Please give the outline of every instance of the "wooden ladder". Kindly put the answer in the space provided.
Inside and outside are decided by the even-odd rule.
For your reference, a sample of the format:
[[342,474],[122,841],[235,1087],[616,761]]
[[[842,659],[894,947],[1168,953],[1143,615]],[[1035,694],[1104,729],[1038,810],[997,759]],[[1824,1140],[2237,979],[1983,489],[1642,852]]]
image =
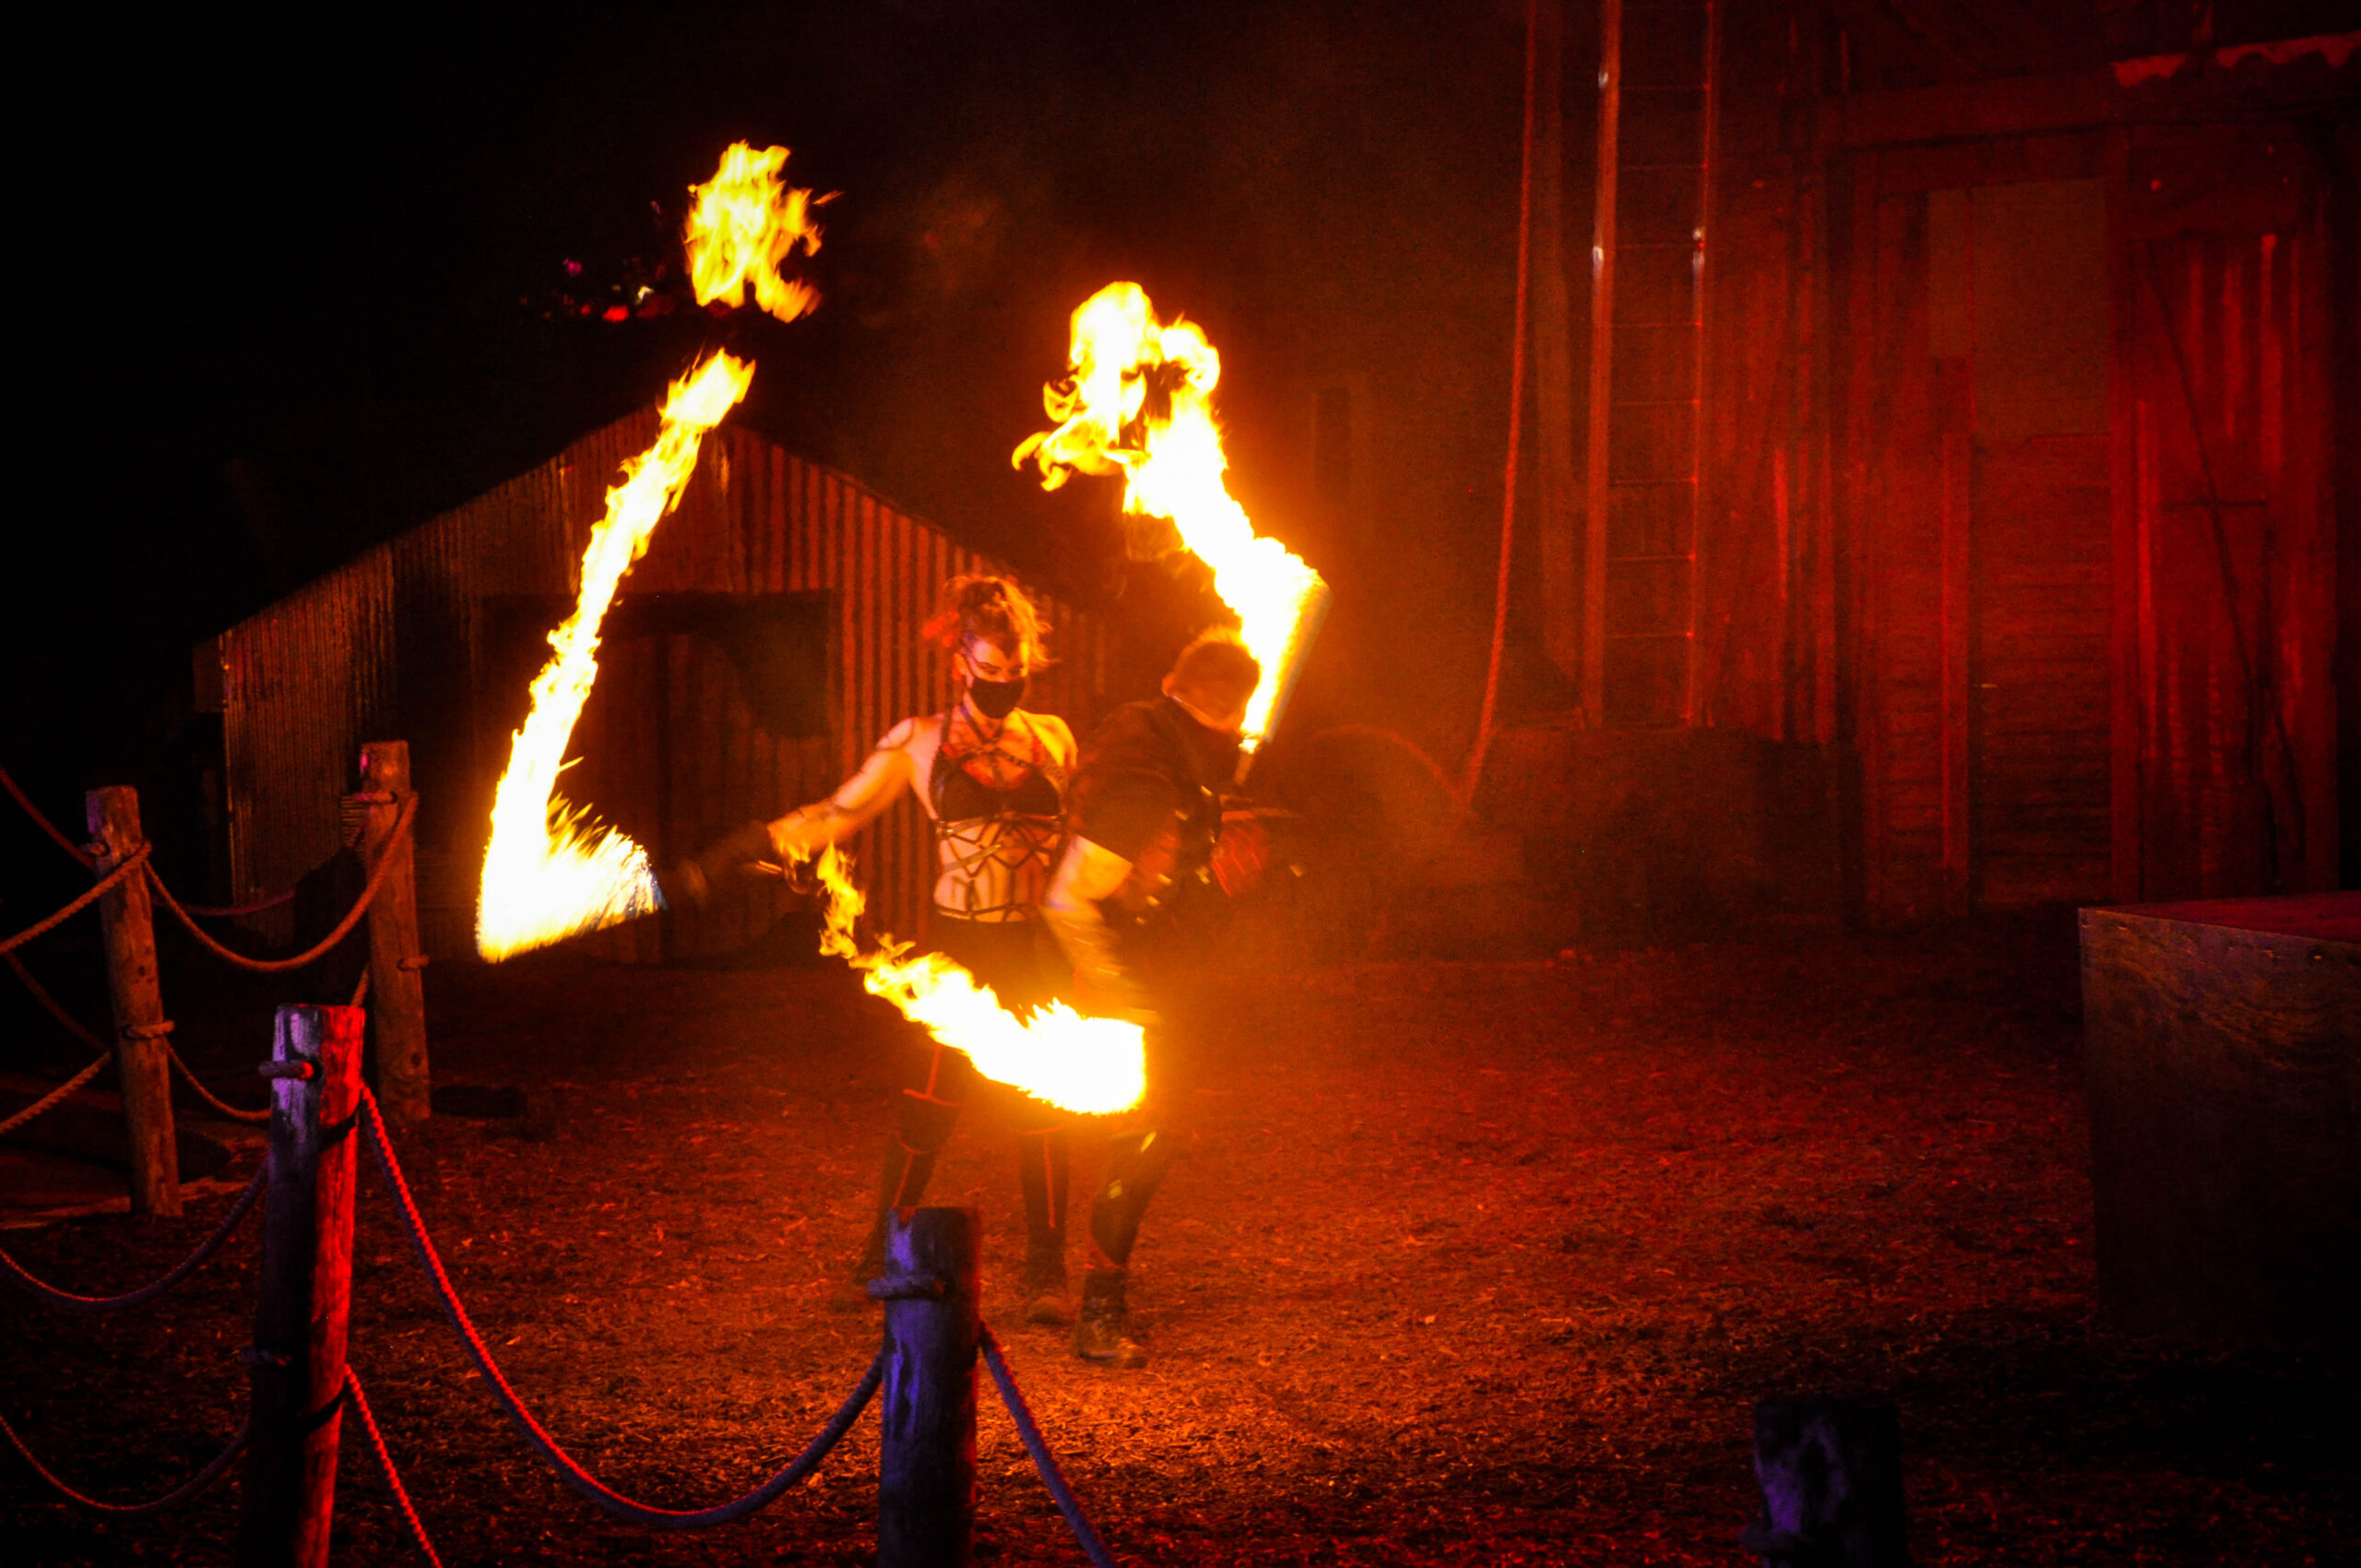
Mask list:
[[1601,0],[1600,107],[1593,279],[1584,545],[1583,709],[1591,728],[1664,728],[1688,726],[1695,718],[1700,571],[1700,486],[1707,374],[1708,232],[1717,139],[1721,3],[1627,5]]

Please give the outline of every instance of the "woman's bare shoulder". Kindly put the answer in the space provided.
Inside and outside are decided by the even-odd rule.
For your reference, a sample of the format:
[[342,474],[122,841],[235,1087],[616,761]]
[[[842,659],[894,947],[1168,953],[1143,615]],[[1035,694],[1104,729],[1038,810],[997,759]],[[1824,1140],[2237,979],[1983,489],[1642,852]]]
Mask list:
[[1028,711],[1028,717],[1044,743],[1062,763],[1072,764],[1077,750],[1077,744],[1071,727],[1063,718],[1056,715]]

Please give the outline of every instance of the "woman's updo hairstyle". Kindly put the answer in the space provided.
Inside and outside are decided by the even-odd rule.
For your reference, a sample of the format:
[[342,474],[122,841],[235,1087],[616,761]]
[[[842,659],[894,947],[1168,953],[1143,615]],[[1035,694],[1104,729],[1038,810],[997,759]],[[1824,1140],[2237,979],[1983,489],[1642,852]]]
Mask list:
[[1043,643],[1051,627],[1040,618],[1026,592],[1012,579],[990,575],[965,575],[952,578],[944,587],[942,609],[924,624],[921,634],[946,652],[956,652],[968,638],[979,638],[1021,659],[1027,671],[1038,671],[1050,662]]

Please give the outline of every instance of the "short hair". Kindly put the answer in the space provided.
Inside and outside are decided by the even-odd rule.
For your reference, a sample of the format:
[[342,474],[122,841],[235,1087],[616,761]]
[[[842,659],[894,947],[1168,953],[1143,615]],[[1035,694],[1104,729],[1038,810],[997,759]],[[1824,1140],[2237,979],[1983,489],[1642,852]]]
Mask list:
[[1189,700],[1194,706],[1210,713],[1227,713],[1244,707],[1259,684],[1263,672],[1262,664],[1234,631],[1218,627],[1204,631],[1184,647],[1175,660],[1169,677],[1175,694]]
[[923,626],[922,635],[948,653],[958,650],[970,637],[979,637],[1020,659],[1027,670],[1038,670],[1050,662],[1043,644],[1051,627],[1040,618],[1031,600],[1014,579],[991,575],[963,575],[950,579],[944,586],[942,607]]

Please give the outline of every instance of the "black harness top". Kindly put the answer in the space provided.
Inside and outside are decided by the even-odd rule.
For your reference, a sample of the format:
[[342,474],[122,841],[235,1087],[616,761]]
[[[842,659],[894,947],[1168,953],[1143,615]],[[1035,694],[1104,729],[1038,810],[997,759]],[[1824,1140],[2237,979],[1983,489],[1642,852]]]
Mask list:
[[959,709],[945,712],[928,783],[942,872],[963,888],[965,908],[936,902],[945,913],[967,918],[1012,917],[1023,907],[1029,914],[1029,899],[994,900],[984,891],[990,861],[1005,865],[1012,893],[1024,885],[1023,871],[1032,870],[1034,882],[1044,885],[1064,829],[1066,771],[1027,731],[1023,754],[1000,748],[1007,729],[988,742],[968,733],[975,743],[955,750],[954,738]]

